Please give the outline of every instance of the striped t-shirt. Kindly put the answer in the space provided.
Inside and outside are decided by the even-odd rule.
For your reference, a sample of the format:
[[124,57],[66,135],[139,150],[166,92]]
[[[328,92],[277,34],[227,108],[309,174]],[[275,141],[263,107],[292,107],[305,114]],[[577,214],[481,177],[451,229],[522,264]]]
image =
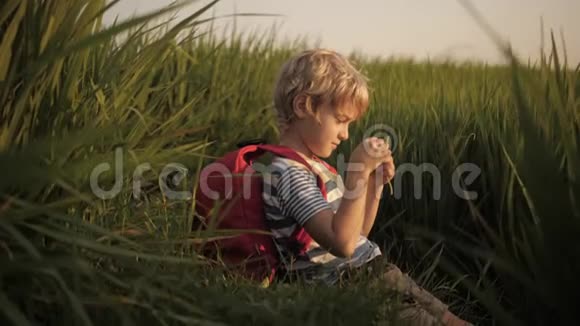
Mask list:
[[328,170],[324,164],[311,159],[306,159],[317,174],[321,176],[327,191],[326,201],[317,185],[317,180],[315,175],[303,165],[293,160],[275,156],[268,168],[263,171],[263,199],[265,207],[266,223],[273,235],[275,243],[285,268],[288,272],[298,272],[308,280],[317,281],[333,284],[338,280],[343,271],[350,267],[359,267],[382,254],[377,245],[361,235],[354,254],[351,258],[341,258],[333,255],[313,240],[311,244],[304,254],[300,255],[296,244],[292,243],[290,236],[298,227],[303,226],[315,214],[325,209],[331,209],[335,214],[340,204],[344,190],[344,185],[339,174],[335,174]]

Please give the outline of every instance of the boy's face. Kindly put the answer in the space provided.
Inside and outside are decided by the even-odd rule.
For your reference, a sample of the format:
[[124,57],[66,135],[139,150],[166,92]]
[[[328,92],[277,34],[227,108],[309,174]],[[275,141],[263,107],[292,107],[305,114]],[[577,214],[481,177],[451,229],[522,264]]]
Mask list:
[[341,142],[348,139],[349,135],[349,124],[354,121],[358,112],[357,108],[350,104],[342,104],[334,107],[329,104],[323,104],[318,108],[320,125],[314,116],[308,115],[304,119],[298,120],[297,126],[304,143],[311,153],[319,157],[328,158]]

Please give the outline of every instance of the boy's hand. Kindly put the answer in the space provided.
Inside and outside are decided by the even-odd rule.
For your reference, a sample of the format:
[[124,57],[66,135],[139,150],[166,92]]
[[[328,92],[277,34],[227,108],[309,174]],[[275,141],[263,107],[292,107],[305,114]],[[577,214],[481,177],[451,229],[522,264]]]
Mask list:
[[384,185],[390,182],[394,178],[395,174],[395,166],[393,158],[390,154],[386,161],[379,166],[371,173],[371,177],[375,184],[380,185]]
[[395,175],[395,166],[393,158],[390,153],[385,161],[374,170],[372,172],[369,177],[369,189],[372,193],[374,191],[375,195],[380,197],[384,185],[389,184],[390,194],[392,195],[394,191],[392,186],[390,183]]
[[371,137],[363,140],[355,149],[352,153],[349,163],[362,164],[363,171],[368,177],[381,165],[388,162],[390,157],[392,159],[388,144],[383,140],[376,137]]

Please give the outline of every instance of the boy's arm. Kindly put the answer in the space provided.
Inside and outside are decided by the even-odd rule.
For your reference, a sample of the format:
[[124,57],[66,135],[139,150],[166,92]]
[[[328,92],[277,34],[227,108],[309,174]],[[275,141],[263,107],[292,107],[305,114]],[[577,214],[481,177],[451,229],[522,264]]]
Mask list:
[[366,197],[366,201],[363,228],[362,226],[361,235],[368,237],[373,226],[375,221],[378,210],[379,205],[382,192],[384,185],[381,181],[377,182],[376,177],[373,173],[369,179],[368,188]]
[[395,177],[395,166],[393,158],[391,156],[385,163],[384,161],[382,168],[377,169],[370,174],[366,202],[364,224],[361,234],[367,238],[371,230],[375,221],[383,191],[385,183],[389,182]]
[[314,240],[334,255],[342,257],[350,257],[354,252],[362,230],[365,218],[365,210],[370,172],[364,171],[349,171],[346,178],[345,185],[345,193],[342,198],[341,203],[335,214],[329,209],[323,210],[315,214],[305,223],[304,227]]

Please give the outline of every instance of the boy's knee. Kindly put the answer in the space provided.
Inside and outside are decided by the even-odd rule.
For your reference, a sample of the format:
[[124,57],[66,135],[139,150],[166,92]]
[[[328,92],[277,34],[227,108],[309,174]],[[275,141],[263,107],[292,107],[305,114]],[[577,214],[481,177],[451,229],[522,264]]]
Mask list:
[[404,293],[410,291],[410,286],[408,278],[402,272],[397,266],[393,264],[387,263],[384,268],[381,278],[387,288],[400,292]]
[[411,277],[404,273],[395,265],[389,263],[385,265],[385,269],[381,278],[386,288],[394,291],[403,296],[403,302],[413,302],[418,304],[429,312],[429,314],[438,318],[439,318],[447,311],[448,307],[432,294],[415,283],[415,282]]

